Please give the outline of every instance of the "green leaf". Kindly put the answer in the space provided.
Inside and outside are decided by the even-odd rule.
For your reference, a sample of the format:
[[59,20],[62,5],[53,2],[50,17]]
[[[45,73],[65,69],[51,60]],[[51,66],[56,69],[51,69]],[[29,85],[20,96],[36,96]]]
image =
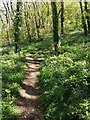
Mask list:
[[5,89],[6,94],[7,93],[8,93],[12,92],[8,89]]

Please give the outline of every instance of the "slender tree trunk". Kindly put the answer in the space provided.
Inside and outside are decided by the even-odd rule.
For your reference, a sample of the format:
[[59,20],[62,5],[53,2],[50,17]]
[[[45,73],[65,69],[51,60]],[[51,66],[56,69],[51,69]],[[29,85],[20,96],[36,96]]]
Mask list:
[[58,16],[57,11],[56,2],[51,2],[52,9],[52,13],[53,25],[53,35],[54,41],[55,53],[58,51],[58,44],[59,40],[58,29]]
[[30,30],[28,26],[27,21],[26,23],[28,34],[28,39],[30,43],[32,38],[30,33],[29,30],[30,32]]
[[63,0],[62,0],[61,5],[61,34],[64,34],[64,25],[63,27],[64,23],[64,4]]
[[85,2],[85,6],[86,16],[88,28],[88,32],[90,35],[90,14],[87,7],[87,1],[85,0],[84,4]]
[[28,39],[30,43],[31,41],[31,39],[30,28],[28,24],[27,18],[25,16],[25,21],[27,29],[28,35]]
[[3,25],[4,24],[5,25],[4,21],[1,15],[0,14],[0,19]]
[[12,4],[12,1],[10,1],[10,6],[8,2],[7,3],[7,7],[10,18],[12,21],[13,23],[14,21],[14,12]]
[[10,2],[11,12],[12,10],[12,16],[14,16],[14,11],[13,7],[12,0]]
[[[28,11],[27,12],[25,11],[24,13],[25,19],[26,29],[27,27],[28,39],[30,43],[31,41],[31,36],[29,23],[28,18],[29,20]],[[24,5],[25,10],[26,9],[26,6]]]
[[35,3],[33,3],[34,10],[34,14],[36,27],[37,33],[37,37],[40,38],[40,36],[39,33],[40,35],[39,29],[39,25],[38,24],[36,15],[35,10],[36,10]]
[[87,28],[84,16],[84,13],[82,5],[82,1],[80,0],[80,6],[82,17],[82,22],[84,30],[84,34],[87,35]]
[[6,14],[5,12],[6,22],[6,26],[7,24],[6,31],[6,37],[9,44],[10,44],[10,40],[9,31],[9,20],[8,9],[4,2],[5,1],[1,1],[3,2],[3,5],[5,9]]
[[75,18],[76,22],[75,21],[76,24],[75,28],[79,27],[78,26],[78,16],[79,14],[77,12],[76,16],[76,20]]
[[45,32],[49,32],[50,31],[49,26],[49,18],[48,20],[50,13],[50,9],[49,11],[50,7],[49,9],[49,3],[48,2],[46,3],[47,13],[46,21],[45,28]]

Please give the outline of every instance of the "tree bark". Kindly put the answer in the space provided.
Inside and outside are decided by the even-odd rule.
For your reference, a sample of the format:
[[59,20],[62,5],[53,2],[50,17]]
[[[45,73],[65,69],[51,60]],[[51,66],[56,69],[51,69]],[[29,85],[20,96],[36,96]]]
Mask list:
[[10,40],[9,31],[9,21],[8,8],[6,6],[4,1],[2,1],[3,3],[3,5],[5,9],[6,14],[5,12],[6,22],[6,26],[7,24],[6,31],[6,38],[8,42],[8,44],[10,44]]
[[[28,11],[27,11],[28,12],[24,11],[25,20],[26,28],[27,28],[28,38],[29,42],[31,42],[31,36],[29,23],[28,18],[29,20]],[[24,9],[26,10],[26,7],[24,3]]]
[[63,27],[64,23],[64,4],[63,0],[62,0],[61,5],[61,34],[64,34],[64,25]]
[[84,16],[84,13],[82,5],[82,1],[80,0],[79,4],[80,3],[81,14],[82,16],[82,22],[84,30],[85,37],[87,34],[87,28]]
[[85,5],[86,17],[88,28],[88,32],[90,35],[90,15],[89,11],[87,7],[87,1],[85,0],[84,4],[85,2]]
[[56,2],[51,2],[52,9],[52,13],[53,25],[53,35],[54,41],[55,53],[57,53],[58,49],[59,38],[58,31],[58,16],[57,11]]
[[20,48],[21,50],[20,45],[21,40],[20,42],[21,38],[21,34],[22,20],[22,1],[20,0],[17,1],[16,10],[16,15],[14,21],[14,33],[15,41],[14,39],[15,43],[15,53],[20,52]]
[[35,3],[33,3],[34,11],[35,22],[37,33],[37,37],[40,38],[40,34],[39,36],[40,33],[39,30],[39,26],[37,20],[36,13],[35,12],[36,8]]

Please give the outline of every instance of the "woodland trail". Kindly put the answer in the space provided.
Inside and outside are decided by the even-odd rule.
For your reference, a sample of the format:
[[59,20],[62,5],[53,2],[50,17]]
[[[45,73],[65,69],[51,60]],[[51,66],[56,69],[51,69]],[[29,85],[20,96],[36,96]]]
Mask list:
[[35,60],[31,58],[33,57],[30,56],[26,57],[27,62],[27,66],[28,66],[26,71],[24,80],[23,81],[22,90],[21,88],[19,92],[20,94],[18,101],[18,105],[20,113],[20,116],[16,119],[19,120],[44,120],[43,116],[39,108],[39,104],[38,106],[40,100],[40,96],[39,85],[40,87],[39,83],[39,79],[38,75],[39,73],[40,63],[43,62],[43,59],[39,59]]

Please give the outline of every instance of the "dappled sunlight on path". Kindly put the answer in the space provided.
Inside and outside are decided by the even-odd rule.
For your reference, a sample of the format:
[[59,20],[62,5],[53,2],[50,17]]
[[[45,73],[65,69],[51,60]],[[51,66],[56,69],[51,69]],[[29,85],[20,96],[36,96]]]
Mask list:
[[18,100],[17,102],[18,108],[19,106],[20,115],[17,120],[44,120],[43,116],[39,108],[39,104],[38,106],[40,99],[39,83],[39,76],[38,78],[40,63],[44,60],[42,59],[33,60],[31,57],[26,57],[27,61],[27,68],[25,76],[25,79],[23,80],[22,87],[19,91],[20,95]]

